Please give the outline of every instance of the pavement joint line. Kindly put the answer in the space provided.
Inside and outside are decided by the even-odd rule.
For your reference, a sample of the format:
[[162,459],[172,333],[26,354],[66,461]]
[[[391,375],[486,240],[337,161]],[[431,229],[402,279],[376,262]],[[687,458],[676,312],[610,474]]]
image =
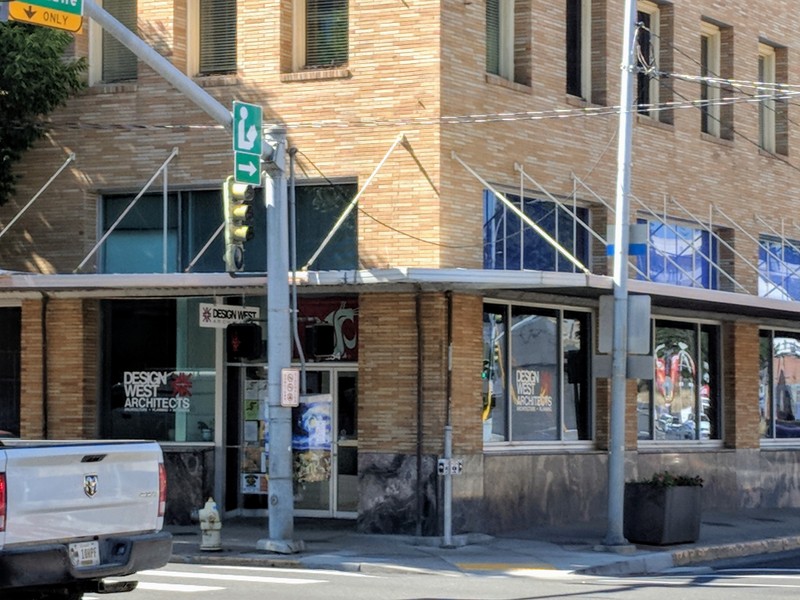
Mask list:
[[501,571],[524,570],[552,570],[556,569],[553,565],[545,563],[473,563],[455,562],[454,565],[463,570],[476,571]]

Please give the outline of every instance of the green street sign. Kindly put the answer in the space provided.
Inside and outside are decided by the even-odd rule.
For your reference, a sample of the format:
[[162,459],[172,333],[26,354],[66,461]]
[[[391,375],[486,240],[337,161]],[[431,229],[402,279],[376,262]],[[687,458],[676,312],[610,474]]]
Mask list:
[[242,152],[234,152],[234,178],[237,183],[242,183],[257,186],[261,186],[261,179],[260,156],[253,154]]
[[257,105],[233,101],[233,139],[234,161],[234,178],[237,183],[242,183],[261,186],[261,176],[260,159],[262,152],[262,107]]
[[26,0],[23,4],[33,5],[81,16],[83,15],[83,0]]

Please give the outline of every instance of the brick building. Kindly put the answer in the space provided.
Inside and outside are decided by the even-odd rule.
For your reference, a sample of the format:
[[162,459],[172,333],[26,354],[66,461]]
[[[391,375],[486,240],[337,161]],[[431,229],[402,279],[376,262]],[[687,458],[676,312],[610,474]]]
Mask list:
[[[264,122],[285,127],[290,146],[297,247],[297,328],[306,364],[308,397],[295,412],[296,515],[357,518],[363,531],[436,533],[442,529],[442,481],[436,473],[447,424],[452,426],[454,455],[465,467],[453,480],[454,531],[499,531],[528,524],[596,519],[606,516],[609,394],[603,358],[601,297],[612,293],[607,226],[614,223],[619,84],[623,12],[622,0],[413,0],[271,0],[267,2],[106,0],[104,7],[227,108],[235,99],[264,106]],[[75,36],[74,52],[89,58],[88,88],[52,116],[53,130],[20,162],[18,195],[0,208],[0,223],[7,224],[60,168],[64,169],[0,241],[0,350],[7,355],[0,394],[0,427],[27,438],[156,437],[169,457],[171,519],[181,522],[212,493],[228,515],[266,515],[268,435],[263,407],[265,358],[231,355],[224,328],[247,312],[266,331],[265,229],[246,245],[244,272],[229,277],[222,258],[222,182],[233,170],[231,135],[93,22]],[[800,240],[792,214],[798,175],[792,101],[800,68],[789,60],[800,26],[788,0],[640,2],[630,218],[647,241],[645,254],[630,257],[630,292],[651,298],[649,325],[638,326],[650,349],[654,369],[628,382],[625,473],[630,480],[666,468],[705,477],[704,510],[800,505],[798,395]],[[357,203],[329,243],[322,242],[355,198]],[[264,223],[263,193],[257,192],[256,223]]]

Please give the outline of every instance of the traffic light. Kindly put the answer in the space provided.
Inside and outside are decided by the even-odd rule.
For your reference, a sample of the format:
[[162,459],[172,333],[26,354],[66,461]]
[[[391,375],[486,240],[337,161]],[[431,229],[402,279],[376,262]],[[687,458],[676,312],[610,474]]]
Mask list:
[[259,325],[252,323],[232,323],[227,326],[226,331],[226,348],[228,360],[251,360],[260,358],[263,353],[262,330]]
[[227,273],[243,271],[244,263],[244,243],[253,238],[254,234],[252,223],[253,215],[253,208],[252,204],[255,193],[253,186],[235,182],[234,177],[230,176],[225,181],[223,187],[223,197],[225,225],[224,229],[225,249],[224,259]]

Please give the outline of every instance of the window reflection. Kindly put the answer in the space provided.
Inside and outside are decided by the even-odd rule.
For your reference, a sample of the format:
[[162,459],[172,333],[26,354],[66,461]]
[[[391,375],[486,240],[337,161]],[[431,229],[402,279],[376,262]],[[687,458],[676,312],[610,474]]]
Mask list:
[[708,325],[656,322],[654,330],[654,377],[652,381],[640,380],[638,384],[637,405],[638,439],[671,440],[706,440],[719,438],[718,378],[716,365],[717,327]]
[[591,439],[591,409],[587,352],[591,346],[588,339],[589,313],[552,310],[531,307],[487,305],[484,314],[483,417],[485,442],[510,441],[570,441]]
[[800,335],[795,333],[763,331],[760,338],[760,371],[759,404],[761,436],[765,438],[800,438],[800,422],[797,418],[800,398]]

